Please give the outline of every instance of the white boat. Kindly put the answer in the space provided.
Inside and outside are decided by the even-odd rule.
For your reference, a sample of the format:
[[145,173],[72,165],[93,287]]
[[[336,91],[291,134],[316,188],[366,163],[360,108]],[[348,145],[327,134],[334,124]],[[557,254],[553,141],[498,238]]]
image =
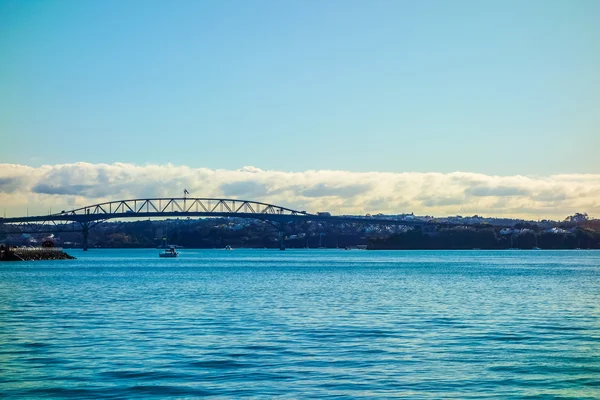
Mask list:
[[179,255],[174,246],[170,246],[169,248],[165,248],[164,251],[165,252],[159,253],[159,257],[164,258],[174,258],[179,256],[177,255]]
[[230,245],[226,245],[225,248],[225,250],[233,250],[231,246]]

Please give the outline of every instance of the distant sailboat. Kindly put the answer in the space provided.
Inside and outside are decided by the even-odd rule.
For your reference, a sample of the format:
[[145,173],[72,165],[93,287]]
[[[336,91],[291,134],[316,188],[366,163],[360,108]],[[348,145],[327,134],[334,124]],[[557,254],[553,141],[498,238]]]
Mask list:
[[168,245],[167,243],[167,239],[166,234],[164,238],[163,236],[163,246],[159,247],[160,248],[165,250],[159,254],[159,257],[164,258],[174,258],[179,256],[179,254],[176,249],[177,248],[173,245]]
[[169,248],[163,250],[165,251],[161,253],[159,253],[159,257],[164,258],[171,258],[178,257],[179,253],[176,250],[175,246],[169,246]]

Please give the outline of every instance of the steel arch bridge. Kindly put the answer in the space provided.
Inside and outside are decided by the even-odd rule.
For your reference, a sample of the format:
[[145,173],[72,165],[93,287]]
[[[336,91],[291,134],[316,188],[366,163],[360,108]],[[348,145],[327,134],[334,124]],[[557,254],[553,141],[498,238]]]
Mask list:
[[285,207],[254,201],[231,199],[205,198],[149,198],[143,199],[120,200],[96,204],[58,213],[48,215],[11,218],[0,218],[3,223],[17,223],[55,221],[88,222],[110,219],[125,218],[140,218],[182,216],[188,217],[199,216],[216,217],[265,218],[280,221],[292,220],[299,216],[310,216],[304,211],[297,211]]
[[[157,198],[135,199],[112,201],[96,204],[54,214],[35,216],[0,218],[0,233],[22,233],[27,231],[36,233],[49,232],[83,231],[83,249],[87,250],[87,241],[90,228],[104,220],[114,219],[176,217],[229,217],[257,219],[279,224],[280,239],[283,244],[283,224],[294,221],[302,220],[309,221],[320,221],[334,223],[357,223],[373,225],[394,225],[421,226],[431,224],[424,221],[409,221],[396,219],[373,217],[347,216],[332,216],[327,213],[313,214],[263,202],[234,199],[210,198],[196,198],[179,197],[175,198]],[[21,229],[11,231],[11,227]]]

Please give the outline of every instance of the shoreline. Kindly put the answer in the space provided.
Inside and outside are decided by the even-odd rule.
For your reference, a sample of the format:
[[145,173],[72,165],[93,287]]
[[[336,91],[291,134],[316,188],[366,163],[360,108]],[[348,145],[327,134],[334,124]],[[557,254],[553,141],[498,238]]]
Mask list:
[[53,260],[67,260],[74,259],[76,258],[63,251],[63,248],[30,248],[8,247],[0,250],[0,262],[32,261]]

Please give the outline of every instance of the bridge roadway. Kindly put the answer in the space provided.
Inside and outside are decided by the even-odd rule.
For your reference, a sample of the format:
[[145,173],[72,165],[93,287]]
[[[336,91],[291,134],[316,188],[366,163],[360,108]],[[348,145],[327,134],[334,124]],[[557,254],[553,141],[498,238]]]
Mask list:
[[[414,220],[407,220],[376,217],[348,216],[332,216],[326,213],[313,214],[261,202],[232,199],[202,198],[150,198],[113,201],[97,204],[55,214],[35,216],[0,218],[0,233],[49,232],[65,231],[67,226],[72,227],[74,223],[80,223],[83,234],[83,249],[87,250],[89,229],[97,223],[111,219],[183,217],[229,217],[258,219],[277,224],[279,228],[280,246],[283,250],[283,228],[285,223],[302,220],[311,221],[319,221],[339,224],[343,223],[376,225],[431,226],[448,224]],[[15,227],[19,226],[19,230],[10,231],[9,226]]]

